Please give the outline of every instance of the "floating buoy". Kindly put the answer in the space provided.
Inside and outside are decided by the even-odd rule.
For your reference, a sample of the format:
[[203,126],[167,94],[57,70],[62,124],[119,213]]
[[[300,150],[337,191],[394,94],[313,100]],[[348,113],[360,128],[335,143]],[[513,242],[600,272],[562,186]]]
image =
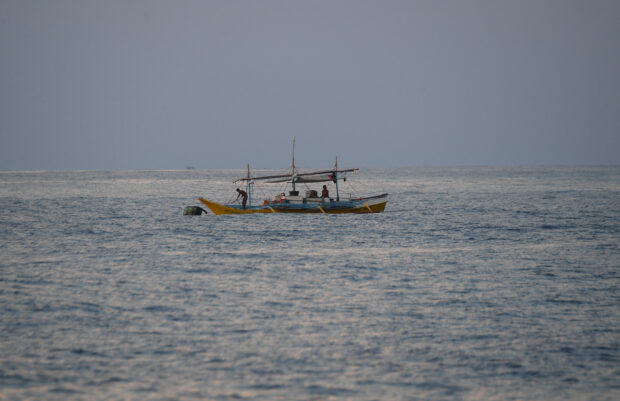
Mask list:
[[183,215],[200,215],[204,212],[206,215],[207,211],[202,208],[198,206],[186,206],[183,211]]

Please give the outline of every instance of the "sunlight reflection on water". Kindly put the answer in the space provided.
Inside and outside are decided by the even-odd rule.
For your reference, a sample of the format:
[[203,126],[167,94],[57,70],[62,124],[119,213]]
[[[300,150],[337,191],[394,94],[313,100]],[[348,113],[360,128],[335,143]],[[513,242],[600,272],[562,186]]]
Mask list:
[[620,168],[496,168],[369,170],[354,176],[356,189],[362,194],[390,192],[386,213],[362,216],[278,215],[182,217],[182,206],[196,203],[198,195],[225,202],[234,190],[231,182],[241,171],[1,172],[0,177],[1,292],[0,397],[8,399],[320,399],[393,400],[416,399],[610,399],[617,393],[619,348],[618,231],[620,220]]

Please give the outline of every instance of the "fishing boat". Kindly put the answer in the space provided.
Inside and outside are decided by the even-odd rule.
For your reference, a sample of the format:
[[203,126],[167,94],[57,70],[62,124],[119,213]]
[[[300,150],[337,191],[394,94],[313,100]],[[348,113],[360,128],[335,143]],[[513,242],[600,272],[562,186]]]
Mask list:
[[[197,198],[216,215],[262,213],[319,213],[330,214],[353,213],[376,213],[384,211],[387,201],[388,193],[366,197],[357,197],[350,194],[341,196],[339,188],[339,182],[346,181],[348,174],[357,172],[359,168],[338,169],[337,157],[334,169],[308,172],[301,172],[295,167],[294,148],[293,140],[293,154],[291,167],[285,172],[280,174],[261,176],[252,176],[248,164],[246,176],[233,181],[233,184],[245,183],[245,191],[237,191],[247,200],[245,204],[232,203],[222,204],[203,198]],[[260,182],[268,184],[286,184],[284,192],[280,191],[270,199],[264,199],[257,204],[253,203],[254,185]],[[332,197],[325,193],[319,194],[316,190],[308,189],[302,195],[298,189],[299,184],[309,184],[312,183],[335,183],[335,196]]]

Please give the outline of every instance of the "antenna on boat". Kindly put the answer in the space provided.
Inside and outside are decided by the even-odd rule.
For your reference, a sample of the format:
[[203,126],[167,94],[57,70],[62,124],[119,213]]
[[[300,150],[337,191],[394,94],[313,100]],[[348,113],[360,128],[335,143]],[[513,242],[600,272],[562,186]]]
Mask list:
[[295,137],[293,137],[292,157],[292,173],[294,174],[296,169],[295,164],[295,154],[294,156],[295,148]]

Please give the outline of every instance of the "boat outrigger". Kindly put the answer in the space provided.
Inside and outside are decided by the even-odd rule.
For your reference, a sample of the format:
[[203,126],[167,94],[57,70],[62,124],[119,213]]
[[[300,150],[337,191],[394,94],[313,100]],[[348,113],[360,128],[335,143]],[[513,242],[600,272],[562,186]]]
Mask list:
[[[294,140],[293,149],[292,167],[284,174],[251,177],[248,164],[247,176],[237,179],[232,183],[245,183],[246,190],[239,193],[247,197],[247,205],[231,204],[222,204],[202,198],[198,199],[216,215],[231,214],[266,213],[324,213],[329,214],[352,213],[376,213],[384,211],[387,201],[388,193],[367,197],[340,196],[338,182],[347,180],[347,173],[357,172],[359,168],[338,169],[337,160],[334,169],[300,173],[295,166],[294,157]],[[256,205],[252,204],[253,186],[258,180],[267,183],[282,183],[291,184],[292,188],[288,193],[281,192],[272,198],[264,200],[261,204]],[[324,183],[331,182],[335,184],[336,192],[336,197],[320,196],[316,190],[307,190],[304,197],[297,188],[297,184],[316,183]]]

